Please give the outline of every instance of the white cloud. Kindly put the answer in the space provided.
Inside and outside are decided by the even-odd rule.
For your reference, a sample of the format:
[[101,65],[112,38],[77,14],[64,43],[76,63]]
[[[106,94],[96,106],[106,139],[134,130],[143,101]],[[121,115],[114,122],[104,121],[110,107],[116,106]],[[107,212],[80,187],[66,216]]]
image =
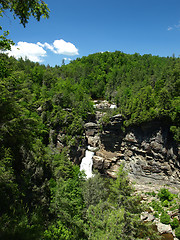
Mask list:
[[58,40],[55,40],[53,43],[54,48],[53,52],[57,54],[61,54],[70,56],[79,55],[78,50],[75,46],[75,45],[69,42],[67,42],[62,39]]
[[52,51],[54,50],[54,47],[51,45],[45,42],[44,44],[43,44],[39,42],[37,42],[37,45],[42,46],[40,47],[46,48]]
[[170,31],[174,28],[170,27],[167,27],[169,28],[166,30]]
[[67,42],[62,39],[58,40],[55,40],[51,46],[50,44],[46,42],[43,44],[39,42],[37,44],[42,47],[45,48],[49,49],[50,50],[56,54],[66,55],[68,56],[72,56],[79,55],[78,50],[75,46],[75,45],[69,42]]
[[[64,55],[71,56],[79,55],[78,50],[75,46],[75,45],[69,42],[67,42],[62,39],[58,40],[55,40],[52,45],[46,42],[44,44],[39,42],[37,42],[37,44],[19,41],[16,45],[12,46],[10,51],[6,51],[6,54],[7,52],[9,56],[13,56],[17,59],[21,57],[24,59],[27,57],[30,60],[36,62],[43,62],[43,57],[44,57],[48,56],[46,55],[47,53],[45,49],[49,49],[51,51],[56,54],[60,54]],[[70,58],[66,58],[66,60],[71,60]]]
[[17,59],[21,57],[24,59],[27,57],[30,60],[36,62],[42,62],[43,60],[42,58],[46,56],[46,52],[43,48],[43,47],[37,44],[25,42],[18,42],[17,45],[12,46],[10,51],[6,51],[6,54],[7,52],[9,56],[13,56]]
[[65,61],[71,61],[73,59],[69,58],[64,58]]
[[176,29],[180,29],[180,20],[177,25],[176,23],[174,26],[170,26],[166,29],[169,31]]

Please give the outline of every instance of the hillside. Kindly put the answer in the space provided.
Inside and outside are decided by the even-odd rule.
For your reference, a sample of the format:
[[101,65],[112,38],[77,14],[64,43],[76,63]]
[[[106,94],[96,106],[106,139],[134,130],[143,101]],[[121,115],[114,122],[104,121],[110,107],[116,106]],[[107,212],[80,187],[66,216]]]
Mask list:
[[97,53],[74,61],[68,65],[62,67],[63,77],[71,79],[83,87],[88,94],[94,99],[106,99],[117,104],[119,111],[127,120],[126,125],[136,124],[158,118],[163,118],[171,122],[172,126],[171,129],[174,133],[176,139],[179,141],[179,111],[180,102],[179,98],[180,86],[179,77],[180,71],[179,58],[162,58],[157,56],[147,55],[140,56],[138,53],[131,55],[116,51],[118,52],[111,53],[107,52],[103,53]]
[[85,135],[85,124],[95,118],[95,111],[93,100],[100,100],[105,99],[117,105],[117,109],[108,112],[101,120],[101,129],[106,128],[111,125],[112,116],[119,114],[123,120],[120,129],[123,134],[131,128],[154,122],[163,123],[178,152],[180,137],[180,59],[172,57],[168,58],[163,58],[156,56],[135,54],[131,55],[120,52],[106,52],[93,54],[74,61],[67,65],[51,67],[21,59],[17,60],[0,53],[0,159],[0,205],[1,209],[0,222],[0,238],[5,239],[102,239],[147,239],[150,235],[152,239],[158,239],[157,234],[139,218],[144,208],[140,203],[140,198],[136,196],[124,170],[120,167],[117,179],[102,178],[98,173],[92,178],[86,181],[84,175],[80,171],[78,165],[83,156],[87,143],[87,139]]

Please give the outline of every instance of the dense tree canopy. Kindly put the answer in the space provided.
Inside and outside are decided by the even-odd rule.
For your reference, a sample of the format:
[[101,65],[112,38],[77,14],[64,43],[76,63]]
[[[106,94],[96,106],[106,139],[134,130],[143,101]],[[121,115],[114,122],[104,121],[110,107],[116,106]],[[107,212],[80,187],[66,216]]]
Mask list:
[[108,52],[92,54],[87,57],[82,57],[61,68],[62,73],[61,73],[64,78],[72,78],[75,82],[84,87],[86,92],[94,99],[102,98],[114,102],[118,105],[120,114],[123,114],[126,119],[125,125],[138,124],[145,121],[149,121],[156,118],[163,119],[171,124],[171,130],[174,134],[175,139],[179,142],[180,136],[179,121],[180,107],[180,59],[172,57],[161,57],[149,55],[144,55],[142,56],[136,53],[132,55],[117,51],[112,53]]
[[[180,59],[172,57],[162,58],[157,56],[136,54],[130,55],[117,51],[113,53],[106,52],[93,54],[74,61],[67,65],[52,67],[21,59],[17,60],[4,54],[0,53],[0,201],[0,239],[22,240],[39,239],[45,240],[100,239],[120,239],[124,240],[139,239],[158,239],[152,228],[140,221],[140,214],[142,210],[139,197],[135,194],[121,165],[117,180],[104,179],[97,172],[93,178],[86,180],[84,174],[80,172],[79,167],[71,163],[69,156],[74,149],[84,144],[84,124],[94,113],[92,99],[106,99],[117,104],[117,111],[124,116],[124,128],[133,124],[137,124],[157,118],[161,118],[168,123],[176,141],[180,141],[180,95]],[[11,11],[14,17],[19,19],[21,24],[25,27],[31,15],[39,21],[41,16],[48,18],[49,10],[46,4],[41,0],[0,0],[0,18],[6,10]],[[0,37],[0,50],[6,50],[11,48],[12,41],[7,39],[8,31],[4,31]],[[58,133],[64,146],[60,150],[57,145]],[[0,30],[4,30],[1,25]]]
[[[52,67],[42,65],[21,59],[17,60],[4,54],[0,54],[0,159],[0,214],[0,238],[5,239],[94,239],[139,239],[145,239],[149,236],[153,239],[157,239],[139,218],[141,210],[139,198],[133,194],[133,188],[129,183],[125,172],[121,168],[117,180],[102,179],[99,173],[93,178],[86,181],[78,166],[73,165],[68,158],[72,150],[84,144],[84,124],[94,113],[92,99],[106,99],[119,105],[116,111],[124,115],[124,128],[132,124],[139,124],[144,121],[149,121],[156,118],[161,118],[168,122],[175,139],[179,142],[179,127],[180,99],[179,95],[180,79],[179,58],[164,58],[148,55],[141,56],[137,54],[130,55],[120,52],[106,53],[97,53],[74,61],[67,65]],[[63,149],[57,150],[57,137],[60,132],[63,143]]]

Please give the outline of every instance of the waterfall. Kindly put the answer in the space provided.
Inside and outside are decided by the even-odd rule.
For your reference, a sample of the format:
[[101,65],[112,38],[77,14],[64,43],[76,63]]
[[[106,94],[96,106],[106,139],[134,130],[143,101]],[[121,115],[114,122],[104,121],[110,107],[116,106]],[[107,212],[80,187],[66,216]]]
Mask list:
[[80,165],[80,171],[84,170],[87,179],[92,177],[93,176],[92,172],[92,168],[93,162],[92,158],[94,154],[94,152],[87,150],[86,149],[85,156],[82,160],[81,164]]

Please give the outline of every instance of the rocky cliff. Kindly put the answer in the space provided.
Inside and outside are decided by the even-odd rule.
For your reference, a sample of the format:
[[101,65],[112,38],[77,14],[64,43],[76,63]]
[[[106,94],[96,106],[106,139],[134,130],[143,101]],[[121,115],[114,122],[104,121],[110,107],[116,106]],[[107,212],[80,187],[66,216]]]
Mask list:
[[[138,126],[132,126],[123,131],[122,128],[124,120],[120,114],[112,116],[107,124],[100,124],[101,117],[105,114],[104,110],[110,109],[113,105],[105,102],[99,104],[95,103],[96,111],[96,116],[91,116],[90,121],[84,125],[85,131],[81,145],[79,148],[78,141],[76,138],[77,143],[70,147],[69,156],[74,163],[79,164],[84,156],[86,146],[89,146],[90,150],[95,151],[95,154],[93,158],[93,168],[98,170],[101,173],[109,176],[115,178],[120,165],[123,164],[129,175],[132,180],[139,181],[140,185],[147,182],[153,182],[153,180],[160,185],[166,184],[164,183],[171,184],[180,185],[180,148],[174,140],[169,128],[168,122],[161,120],[152,120],[154,121],[144,123]],[[58,132],[55,142],[56,148],[60,151],[65,145],[65,133]],[[50,139],[52,139],[54,133],[50,133]]]
[[[115,178],[121,164],[123,164],[129,175],[130,180],[135,182],[135,188],[136,192],[140,193],[142,202],[145,202],[148,207],[148,211],[142,213],[141,218],[145,223],[149,221],[153,223],[157,231],[162,236],[164,240],[177,239],[175,233],[170,224],[163,224],[160,220],[161,214],[155,217],[157,214],[156,210],[152,207],[152,202],[160,202],[157,196],[159,191],[164,187],[168,187],[171,193],[177,194],[176,195],[179,200],[180,184],[180,147],[173,139],[168,122],[161,120],[152,120],[154,121],[144,123],[138,126],[136,125],[129,127],[124,130],[123,125],[124,118],[119,114],[111,117],[109,123],[102,123],[101,118],[105,113],[104,109],[108,109],[112,106],[106,103],[104,104],[96,104],[96,116],[91,116],[89,122],[85,123],[84,128],[85,130],[81,147],[77,143],[69,148],[69,156],[74,163],[79,164],[84,156],[86,147],[90,150],[94,152],[93,161],[93,168],[98,170],[101,174]],[[65,146],[65,133],[58,132],[56,139],[56,147],[60,152]],[[171,211],[165,207],[165,209],[172,220],[174,218],[180,219],[179,214],[179,209],[177,207]],[[50,139],[53,139],[53,131],[50,137]],[[152,195],[146,195],[150,193]]]
[[138,126],[128,127],[124,133],[122,130],[122,124],[123,120],[120,114],[112,117],[109,123],[100,126],[97,122],[90,122],[85,124],[85,134],[89,146],[94,148],[96,152],[93,158],[93,165],[94,169],[98,169],[102,174],[106,174],[112,177],[115,177],[119,167],[123,162],[125,168],[129,173],[130,178],[138,180],[149,181],[148,179],[161,181],[163,183],[180,184],[180,157],[179,159],[180,148],[174,140],[170,131],[168,124],[161,120],[155,120]]

